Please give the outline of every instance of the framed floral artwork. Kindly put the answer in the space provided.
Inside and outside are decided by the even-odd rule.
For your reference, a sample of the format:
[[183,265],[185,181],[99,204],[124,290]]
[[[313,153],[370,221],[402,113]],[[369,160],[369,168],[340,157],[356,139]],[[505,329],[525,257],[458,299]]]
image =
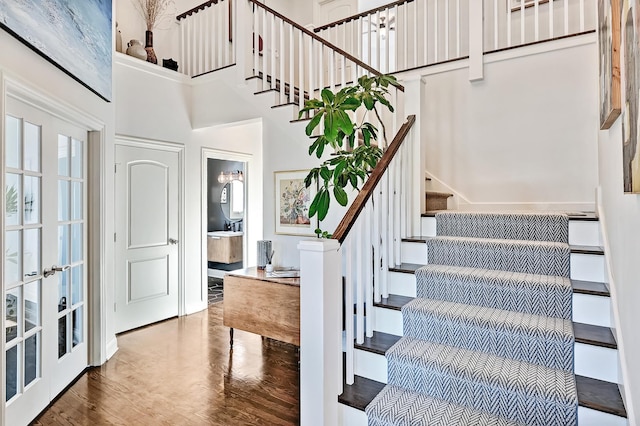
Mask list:
[[317,218],[309,218],[309,208],[317,190],[314,186],[307,188],[305,185],[304,180],[309,171],[307,170],[297,170],[293,171],[280,171],[274,172],[275,178],[275,234],[313,236],[317,227]]

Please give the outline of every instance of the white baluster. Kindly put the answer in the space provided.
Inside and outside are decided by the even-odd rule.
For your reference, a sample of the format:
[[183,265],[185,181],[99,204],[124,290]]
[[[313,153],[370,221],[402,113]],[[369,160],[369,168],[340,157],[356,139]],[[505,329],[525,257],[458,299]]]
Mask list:
[[408,176],[410,172],[410,168],[408,165],[408,158],[406,154],[406,147],[407,143],[402,143],[399,151],[396,155],[400,157],[401,168],[400,175],[400,185],[398,186],[400,193],[400,201],[399,205],[401,222],[400,227],[400,237],[405,238],[408,236],[407,231],[407,220],[406,216],[408,211],[407,204],[408,199],[407,196]]
[[403,70],[408,68],[409,44],[408,19],[409,5],[406,3],[402,5],[403,13],[402,12],[403,20],[402,18],[403,26],[403,50],[402,48],[404,58],[403,59]]
[[[376,32],[376,48],[375,61],[370,59],[369,65],[379,70],[381,67],[381,46],[383,42],[382,34],[384,30],[380,26],[381,21],[380,20],[380,11],[377,11],[375,17],[378,28]],[[388,23],[386,23],[387,28],[388,27]]]
[[511,47],[512,41],[512,20],[513,15],[510,2],[507,0],[507,47]]
[[373,277],[374,289],[373,293],[375,302],[380,302],[381,298],[381,281],[380,283],[381,275],[381,237],[380,232],[381,224],[380,226],[381,214],[381,193],[380,193],[382,182],[379,182],[374,191],[372,196],[373,198],[373,241],[373,267],[374,275]]
[[448,60],[449,58],[449,12],[450,4],[449,0],[444,0],[445,2],[444,7],[445,7],[444,30],[445,41],[444,52],[444,60]]
[[305,97],[304,98],[305,88],[305,74],[304,65],[305,61],[304,42],[303,32],[298,30],[297,29],[298,35],[298,86],[299,90],[298,97],[298,105],[300,110],[304,107]]
[[267,77],[269,62],[268,64],[269,56],[267,53],[267,49],[269,48],[271,42],[269,38],[268,28],[267,23],[267,14],[265,10],[259,7],[258,6],[258,10],[260,10],[262,18],[262,23],[261,32],[263,41],[263,45],[261,71],[262,71],[261,88],[263,90],[267,87],[268,81],[268,75]]
[[549,8],[549,12],[548,16],[549,22],[549,38],[553,38],[554,36],[554,16],[555,12],[554,7],[554,0],[549,0],[548,6]]
[[400,158],[393,159],[396,164],[394,168],[395,177],[393,190],[394,192],[394,233],[394,260],[396,265],[401,265],[401,227],[402,217],[400,209],[401,205],[401,200],[402,172],[403,165]]
[[358,217],[354,226],[356,229],[354,243],[355,241],[356,261],[356,342],[361,345],[364,341],[365,332],[364,327],[364,292],[363,249],[364,242],[363,239],[363,222],[362,217]]
[[387,298],[389,294],[388,287],[388,268],[390,263],[389,260],[389,218],[390,214],[389,207],[389,171],[386,171],[381,180],[382,184],[381,195],[381,247],[380,255],[381,259],[381,276],[380,289],[381,297]]
[[362,61],[363,59],[364,49],[363,42],[364,44],[363,29],[363,19],[364,18],[360,17],[357,19],[356,32],[357,52],[356,57]]
[[185,32],[187,24],[186,19],[182,19],[180,22],[180,37],[179,41],[180,45],[180,52],[179,59],[181,67],[181,73],[188,75],[186,67],[186,45],[187,47]]
[[367,28],[367,44],[368,42],[367,51],[367,60],[363,61],[366,63],[371,63],[372,61],[372,51],[373,53],[372,46],[372,19],[373,19],[372,15],[369,15],[367,19],[368,19]]
[[234,39],[231,34],[233,30],[233,26],[231,22],[232,16],[231,9],[233,6],[233,2],[229,2],[228,5],[223,5],[224,11],[223,15],[224,15],[225,28],[224,30],[225,34],[222,40],[222,44],[224,53],[224,65],[226,66],[232,64],[231,57],[231,44]]
[[434,20],[433,18],[434,26],[434,62],[437,63],[438,61],[439,56],[438,47],[439,49],[438,42],[438,6],[439,0],[435,0],[434,3]]
[[287,56],[285,52],[285,40],[284,21],[281,19],[279,19],[279,50],[278,54],[279,58],[279,81],[280,85],[279,98],[279,103],[284,103],[286,94],[285,93],[285,57]]
[[317,49],[319,50],[318,57],[318,66],[317,70],[318,74],[318,83],[319,97],[325,86],[325,78],[324,55],[324,44],[320,43],[317,43]]
[[[372,229],[372,218],[373,212],[372,201],[370,198],[364,209],[364,224],[365,222],[364,234],[365,238],[364,243],[364,267],[366,272],[363,290],[365,291],[365,307],[371,314],[373,307],[373,276],[372,237],[370,230]],[[366,337],[373,337],[373,325],[372,316],[370,316],[366,322]]]
[[[385,22],[387,22],[388,29],[387,31],[387,35],[385,39],[385,45],[384,66],[384,73],[391,73],[390,64],[390,45],[391,33],[390,14],[390,10],[386,8],[385,15]],[[397,44],[397,36],[395,39]],[[392,71],[396,71],[395,69]],[[395,45],[394,48],[395,51]]]
[[538,41],[539,39],[539,0],[535,0],[534,5],[534,41]]
[[395,216],[395,196],[396,176],[395,169],[396,165],[394,161],[391,161],[388,172],[389,179],[388,196],[389,201],[388,216],[389,225],[388,230],[388,267],[395,267],[395,261],[394,257],[395,251],[394,247],[395,243],[394,233],[395,227],[395,220],[398,220]]
[[314,56],[313,51],[314,53],[314,39],[308,36],[308,71],[309,75],[308,88],[309,98],[311,99],[315,98],[314,81]]
[[564,0],[564,34],[562,35],[568,35],[569,33],[569,5],[568,0]]
[[[412,36],[413,42],[413,67],[419,67],[418,52],[418,43],[419,39],[418,22],[418,2],[414,2],[413,5],[413,14],[412,12],[413,20]],[[387,36],[389,38],[389,32]]]
[[212,44],[215,44],[215,40],[211,36],[214,27],[212,25],[210,17],[212,13],[207,13],[212,8],[207,8],[198,13],[203,15],[203,22],[202,35],[204,39],[203,42],[203,47],[202,51],[203,55],[203,64],[204,72],[209,71],[213,69],[211,58],[211,54]]
[[521,0],[520,7],[520,44],[524,44],[525,42],[525,20],[526,22],[525,15],[525,0]]
[[331,91],[335,92],[336,88],[335,81],[335,52],[333,49],[329,49],[328,53],[329,71],[328,69],[329,75],[329,86]]
[[346,263],[345,268],[345,285],[344,312],[345,332],[346,372],[346,384],[353,384],[354,380],[354,323],[353,318],[354,300],[353,261],[353,230],[351,231],[343,244],[343,251]]
[[255,76],[259,75],[259,62],[260,58],[259,45],[260,47],[259,36],[260,32],[259,29],[259,13],[254,4],[253,9],[253,26],[252,33],[253,41],[252,45],[253,49],[253,70],[252,75]]
[[[494,0],[493,4],[494,12],[494,49],[497,50],[499,46],[499,31],[498,10],[498,0]],[[510,5],[507,6],[510,8]]]
[[460,32],[460,0],[456,0],[456,28],[455,32],[456,38],[456,58],[460,58],[461,45],[460,40],[461,39]]
[[[584,0],[580,0],[579,2],[580,16],[580,32],[584,32],[585,30],[585,7]],[[637,10],[636,13],[638,13]]]
[[[288,79],[289,85],[289,92],[287,100],[288,103],[294,103],[295,89],[294,67],[295,61],[295,51],[294,47],[295,43],[294,36],[294,27],[290,24],[288,25],[289,31],[289,36],[288,38],[289,42],[289,46],[288,50],[289,56],[288,63],[289,61],[289,75]],[[302,59],[298,61],[302,64]]]
[[270,68],[270,89],[276,89],[276,52],[277,48],[276,29],[276,15],[270,15],[270,19],[268,20],[270,28],[269,56]]
[[424,57],[423,62],[424,65],[428,65],[430,63],[428,59],[428,39],[429,41],[428,33],[429,29],[428,18],[428,2],[423,0],[423,23],[422,28],[423,26],[423,47],[424,51],[423,53]]

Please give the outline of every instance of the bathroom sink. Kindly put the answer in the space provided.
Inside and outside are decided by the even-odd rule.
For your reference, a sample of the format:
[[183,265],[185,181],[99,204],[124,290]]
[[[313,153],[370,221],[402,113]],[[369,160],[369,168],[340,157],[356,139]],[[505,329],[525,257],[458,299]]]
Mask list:
[[238,231],[212,231],[214,232],[209,232],[206,234],[210,237],[227,237],[242,236],[244,232]]

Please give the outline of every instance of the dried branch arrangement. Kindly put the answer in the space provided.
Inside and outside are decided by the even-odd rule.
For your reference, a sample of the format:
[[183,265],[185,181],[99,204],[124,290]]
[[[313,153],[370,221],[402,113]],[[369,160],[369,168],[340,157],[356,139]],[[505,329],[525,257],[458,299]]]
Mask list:
[[154,28],[159,18],[160,18],[167,7],[173,4],[174,0],[132,0],[134,5],[141,15],[146,23],[148,31],[153,31]]

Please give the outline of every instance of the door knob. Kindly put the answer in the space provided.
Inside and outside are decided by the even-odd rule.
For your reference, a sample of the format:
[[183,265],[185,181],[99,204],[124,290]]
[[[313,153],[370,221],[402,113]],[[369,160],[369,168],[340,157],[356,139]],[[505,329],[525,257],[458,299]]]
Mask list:
[[55,274],[57,272],[62,272],[67,270],[70,269],[70,265],[67,265],[61,266],[54,265],[50,268],[45,268],[43,272],[44,278],[46,278],[50,276]]
[[174,245],[178,243],[178,240],[173,238],[169,238],[169,244],[170,244]]

